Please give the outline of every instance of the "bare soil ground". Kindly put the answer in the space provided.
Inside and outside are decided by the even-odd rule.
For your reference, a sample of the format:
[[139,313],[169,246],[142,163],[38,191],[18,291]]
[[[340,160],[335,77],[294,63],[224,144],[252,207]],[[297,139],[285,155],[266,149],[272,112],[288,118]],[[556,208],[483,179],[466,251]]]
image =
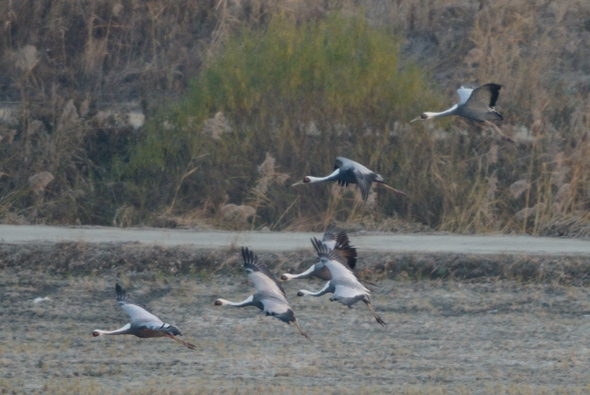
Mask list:
[[[3,246],[0,262],[0,294],[3,335],[0,339],[0,393],[105,394],[233,394],[262,393],[362,394],[376,393],[425,394],[581,394],[590,392],[590,352],[587,335],[590,330],[590,290],[574,281],[549,281],[538,276],[536,281],[481,276],[474,280],[414,278],[399,273],[396,277],[377,275],[373,303],[388,325],[385,329],[376,323],[364,305],[359,304],[350,309],[323,298],[299,298],[294,295],[301,288],[320,289],[320,281],[287,282],[284,286],[301,325],[315,341],[312,345],[293,328],[271,317],[265,317],[255,308],[238,309],[217,307],[212,304],[217,297],[240,301],[254,291],[249,281],[236,267],[237,253],[207,254],[216,267],[184,271],[181,258],[168,250],[136,246],[127,250],[138,262],[121,253],[125,246],[61,244],[53,247]],[[167,339],[140,339],[128,336],[92,338],[92,329],[117,329],[129,320],[114,298],[114,282],[122,283],[134,299],[145,302],[155,314],[183,330],[184,339],[198,346],[193,352]],[[295,255],[289,259],[276,255],[281,263],[272,267],[275,273],[300,266]],[[121,260],[112,267],[100,266],[112,250]],[[383,257],[365,257],[374,266]],[[50,300],[34,303],[35,298],[48,296]],[[146,270],[138,270],[140,261],[146,262]],[[68,270],[57,270],[62,263]]]

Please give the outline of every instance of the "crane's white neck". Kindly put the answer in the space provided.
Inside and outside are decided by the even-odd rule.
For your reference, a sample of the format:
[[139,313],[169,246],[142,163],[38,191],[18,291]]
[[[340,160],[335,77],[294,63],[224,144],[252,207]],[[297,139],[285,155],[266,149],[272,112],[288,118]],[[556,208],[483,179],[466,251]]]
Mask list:
[[251,305],[253,301],[253,295],[252,295],[245,300],[241,302],[233,302],[223,299],[220,298],[215,301],[215,305],[221,306],[225,306],[242,307]]
[[316,293],[313,292],[308,290],[302,289],[297,292],[297,296],[303,296],[308,295],[315,296]]
[[116,335],[125,334],[129,333],[130,327],[131,329],[131,324],[126,324],[126,325],[119,329],[111,331],[108,331],[97,329],[92,332],[93,336],[95,337],[103,335]]
[[307,295],[315,297],[318,297],[330,292],[334,292],[334,288],[332,286],[332,282],[330,281],[329,280],[321,290],[317,292],[313,292],[306,290],[299,290],[297,294],[297,296],[303,296]]
[[[457,103],[450,108],[449,109],[442,112],[424,112],[422,116],[424,120],[425,119],[429,119],[451,115],[452,115],[457,108],[458,107]],[[423,117],[426,116],[425,118]]]
[[283,281],[289,281],[289,280],[305,278],[309,277],[315,270],[315,265],[313,265],[305,271],[299,274],[293,275],[295,274],[290,274],[286,273],[280,276]]
[[317,177],[309,176],[305,177],[304,182],[307,183],[311,183],[327,181],[334,179],[332,178],[338,175],[340,170],[336,169],[334,172],[329,175],[325,177]]

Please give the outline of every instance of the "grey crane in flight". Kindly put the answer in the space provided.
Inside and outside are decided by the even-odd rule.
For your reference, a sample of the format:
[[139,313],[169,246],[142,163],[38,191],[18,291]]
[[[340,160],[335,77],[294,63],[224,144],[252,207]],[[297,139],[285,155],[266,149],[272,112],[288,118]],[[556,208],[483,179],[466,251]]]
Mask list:
[[362,197],[365,201],[368,197],[372,182],[380,184],[400,194],[405,195],[405,193],[392,187],[387,184],[381,175],[375,173],[359,163],[343,157],[337,157],[336,159],[333,173],[325,177],[306,176],[302,181],[293,184],[293,186],[310,183],[337,181],[339,185],[344,186],[351,184],[358,184]]
[[[352,247],[350,244],[348,236],[344,230],[331,225],[326,230],[323,236],[322,241],[329,249],[334,250],[346,260],[347,267],[354,271],[357,259],[357,253],[356,248]],[[284,281],[314,277],[327,281],[333,279],[327,267],[320,262],[318,262],[305,271],[299,274],[293,274],[285,273],[281,275],[280,279]]]
[[115,288],[118,304],[128,313],[131,318],[131,322],[119,329],[111,331],[97,329],[92,332],[93,337],[97,337],[103,335],[134,335],[140,338],[167,337],[172,339],[192,350],[196,348],[193,344],[185,342],[177,337],[181,334],[180,330],[174,326],[164,322],[159,318],[153,314],[145,307],[137,303],[130,301],[124,289],[117,283]]
[[307,333],[302,330],[296,320],[295,314],[287,302],[285,292],[282,286],[268,269],[266,265],[259,261],[258,257],[246,247],[242,247],[243,266],[248,276],[253,283],[257,291],[242,302],[233,302],[223,299],[217,299],[214,304],[217,306],[227,306],[240,307],[253,306],[258,308],[264,312],[267,316],[273,316],[288,324],[293,323],[302,335],[311,341]]
[[377,314],[372,306],[370,298],[370,290],[363,286],[359,280],[347,266],[343,258],[334,250],[332,250],[321,241],[312,237],[312,243],[317,252],[320,263],[326,266],[330,271],[332,278],[323,289],[315,293],[310,291],[302,290],[298,292],[298,296],[310,295],[311,296],[320,296],[327,293],[334,293],[329,301],[338,301],[350,308],[354,304],[360,301],[364,302],[379,324],[386,327],[386,324],[381,317]]
[[500,90],[502,86],[494,83],[489,83],[475,88],[471,88],[463,86],[457,90],[460,99],[459,103],[444,111],[440,112],[425,112],[410,122],[425,120],[453,115],[457,115],[467,119],[489,125],[505,139],[514,143],[514,141],[503,133],[498,126],[491,121],[504,119],[502,115],[496,111],[494,107],[498,99]]

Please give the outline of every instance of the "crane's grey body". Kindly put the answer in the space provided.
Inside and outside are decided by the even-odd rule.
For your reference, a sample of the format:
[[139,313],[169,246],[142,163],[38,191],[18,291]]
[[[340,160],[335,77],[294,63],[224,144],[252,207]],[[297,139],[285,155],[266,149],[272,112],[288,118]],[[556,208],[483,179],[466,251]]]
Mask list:
[[[322,242],[329,248],[339,253],[346,261],[347,266],[352,270],[354,270],[357,259],[357,254],[356,249],[350,245],[349,238],[344,230],[333,226],[329,226],[323,235]],[[327,281],[332,278],[330,272],[326,266],[318,262],[303,272],[295,275],[287,273],[281,275],[281,280],[285,281],[315,277]]]
[[503,119],[502,115],[495,110],[496,102],[499,96],[501,85],[490,83],[474,89],[462,87],[457,91],[461,99],[454,114],[465,118],[480,122],[496,120],[501,120]]
[[373,172],[363,165],[355,161],[342,157],[337,157],[335,161],[334,172],[325,177],[320,177],[308,176],[304,177],[303,181],[293,184],[293,186],[305,183],[310,183],[336,181],[340,186],[347,186],[350,184],[358,184],[363,200],[367,200],[369,194],[372,182],[380,183],[401,194],[406,194],[387,185],[382,176]]
[[141,337],[138,334],[145,330],[160,331],[177,336],[182,334],[179,329],[169,324],[165,323],[160,319],[149,311],[146,307],[136,302],[131,301],[125,291],[116,283],[116,292],[118,304],[128,313],[131,318],[131,322],[129,328],[129,333]]
[[134,335],[141,338],[162,337],[169,337],[191,349],[195,349],[194,345],[185,342],[177,338],[181,334],[180,330],[176,327],[164,322],[159,318],[150,312],[146,307],[131,301],[123,288],[117,283],[115,288],[116,292],[116,297],[119,305],[128,313],[131,318],[131,322],[117,330],[111,331],[106,331],[97,329],[92,332],[93,336],[96,337],[103,335]]
[[223,299],[217,299],[214,305],[226,305],[236,307],[242,307],[253,306],[259,308],[266,316],[273,316],[288,324],[293,323],[297,328],[301,334],[311,341],[308,335],[302,331],[297,322],[293,311],[286,300],[285,292],[282,286],[263,263],[259,261],[258,257],[252,252],[248,248],[242,247],[243,266],[248,276],[253,283],[257,291],[242,302],[233,302]]

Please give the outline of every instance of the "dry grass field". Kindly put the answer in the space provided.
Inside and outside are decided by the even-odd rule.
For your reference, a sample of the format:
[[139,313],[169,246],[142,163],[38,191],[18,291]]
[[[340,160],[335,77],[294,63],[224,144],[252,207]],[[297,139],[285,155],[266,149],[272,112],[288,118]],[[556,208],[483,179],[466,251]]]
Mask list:
[[[329,301],[327,297],[307,299],[294,296],[299,288],[320,289],[319,281],[286,282],[285,288],[300,325],[312,336],[313,344],[300,336],[294,327],[260,314],[256,308],[236,309],[212,305],[218,296],[238,301],[252,293],[252,286],[240,271],[166,275],[164,251],[159,269],[142,272],[122,269],[83,275],[61,274],[31,266],[3,267],[0,277],[0,310],[3,321],[0,343],[0,394],[253,394],[257,393],[288,394],[584,394],[590,391],[589,369],[590,291],[587,287],[556,283],[480,278],[477,282],[432,280],[376,279],[374,307],[389,325],[383,329],[361,303],[350,309]],[[132,298],[147,304],[154,313],[183,330],[184,339],[198,346],[193,352],[168,339],[140,339],[128,336],[92,338],[92,329],[116,329],[129,321],[124,311],[117,305],[114,295],[115,281],[126,287]],[[36,297],[50,297],[45,302],[33,303]]]

